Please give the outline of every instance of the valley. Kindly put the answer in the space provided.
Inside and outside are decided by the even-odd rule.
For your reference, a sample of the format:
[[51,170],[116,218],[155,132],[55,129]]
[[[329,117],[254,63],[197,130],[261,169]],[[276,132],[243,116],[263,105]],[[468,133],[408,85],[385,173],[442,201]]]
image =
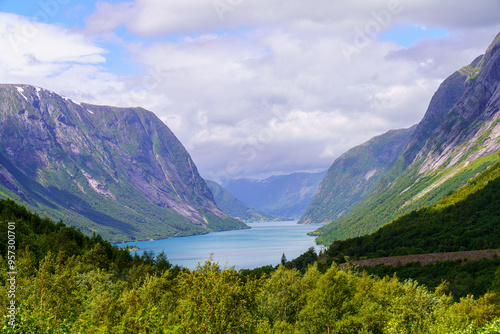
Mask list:
[[273,215],[284,217],[291,219],[299,219],[304,213],[316,194],[318,186],[327,172],[313,173],[300,173],[294,173],[287,175],[272,176],[263,180],[243,179],[229,180],[224,187],[247,205],[254,208]]
[[[190,3],[144,1],[90,2],[65,8],[39,3],[50,19],[81,17],[71,28],[0,11],[0,45],[8,48],[0,56],[0,150],[0,283],[1,333],[119,333],[126,334],[159,333],[310,334],[315,333],[432,334],[500,334],[500,33],[485,50],[480,41],[487,28],[498,30],[497,7],[486,12],[482,3],[464,12],[460,3],[430,20],[431,4],[390,4],[378,9],[365,2],[361,19],[350,16],[347,2],[322,18],[321,3],[309,4],[267,2],[265,8],[254,3],[213,2],[211,16]],[[37,28],[37,39],[26,38],[27,21]],[[426,20],[419,21],[409,14],[424,9]],[[210,179],[205,175],[224,175],[224,182]],[[483,22],[477,23],[476,11],[482,9]],[[422,96],[429,96],[433,93],[425,110]],[[402,33],[407,40],[401,42],[394,32]],[[88,99],[96,104],[76,101],[76,97]],[[126,66],[115,70],[112,60]],[[454,30],[459,21],[463,31]]]

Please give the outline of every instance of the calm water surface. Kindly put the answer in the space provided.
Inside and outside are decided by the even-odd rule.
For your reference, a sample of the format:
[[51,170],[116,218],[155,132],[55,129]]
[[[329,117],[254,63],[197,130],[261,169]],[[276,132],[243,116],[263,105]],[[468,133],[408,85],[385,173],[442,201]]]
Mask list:
[[[248,223],[252,229],[211,233],[204,235],[174,238],[159,240],[134,242],[119,244],[119,246],[134,245],[140,247],[138,254],[151,250],[158,254],[164,250],[169,262],[192,269],[201,261],[209,259],[211,253],[213,253],[213,260],[218,261],[222,268],[225,264],[236,269],[260,267],[266,265],[276,265],[280,262],[283,252],[289,261],[307,251],[310,247],[315,245],[314,238],[306,234],[320,227],[319,225],[300,225],[293,221],[281,222]],[[315,246],[318,251],[320,246]]]

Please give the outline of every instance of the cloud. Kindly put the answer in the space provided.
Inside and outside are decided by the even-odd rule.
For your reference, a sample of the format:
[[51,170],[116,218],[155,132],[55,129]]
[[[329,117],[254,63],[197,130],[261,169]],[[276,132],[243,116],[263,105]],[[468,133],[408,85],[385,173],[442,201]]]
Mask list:
[[113,30],[135,19],[134,16],[134,8],[132,2],[125,2],[116,4],[112,4],[105,2],[96,2],[96,9],[95,13],[86,19],[86,33],[89,35],[108,34]]
[[445,76],[457,70],[462,66],[466,66],[474,59],[485,52],[486,48],[500,30],[500,23],[497,22],[489,27],[480,27],[455,31],[451,36],[441,39],[430,39],[422,40],[414,46],[408,49],[400,49],[388,54],[388,60],[391,61],[395,60],[406,61],[412,64],[424,77],[441,79]]
[[[329,0],[300,1],[296,0],[197,0],[138,0],[118,3],[97,2],[95,12],[87,18],[84,30],[66,29],[56,25],[39,25],[40,42],[25,44],[18,55],[10,49],[0,53],[0,75],[6,80],[38,84],[80,101],[121,106],[141,106],[154,112],[172,129],[191,154],[203,176],[213,178],[264,176],[301,170],[326,169],[337,156],[371,138],[391,129],[409,127],[421,119],[433,94],[443,79],[481,54],[500,29],[496,15],[499,1],[486,0],[472,4],[468,1],[408,1],[386,0],[333,2]],[[446,38],[422,39],[407,49],[390,40],[380,41],[382,31],[411,25],[450,31]],[[12,31],[19,33],[27,20],[21,17],[1,14],[0,45],[5,46]],[[125,76],[112,73],[108,66],[124,57],[144,72]],[[118,58],[106,51],[108,43],[117,43],[125,53]]]
[[[127,19],[115,22],[116,26],[123,25],[132,33],[150,40],[148,44],[134,50],[134,59],[154,69],[160,79],[154,91],[163,93],[169,100],[168,108],[155,109],[189,149],[203,174],[229,174],[233,177],[307,169],[326,168],[336,157],[352,147],[390,129],[411,126],[421,119],[433,93],[443,79],[481,53],[494,35],[492,27],[497,21],[492,11],[499,3],[489,0],[473,6],[474,17],[485,17],[482,21],[469,17],[471,4],[464,1],[421,2],[407,1],[333,2],[320,0],[311,3],[296,0],[280,1],[166,1],[138,0],[128,7]],[[398,25],[415,25],[450,29],[450,35],[439,40],[425,39],[407,49],[390,41],[380,42],[377,34]],[[274,109],[279,109],[283,117],[278,119],[286,130],[271,133],[272,140],[259,140],[259,134],[268,134],[277,118]],[[113,5],[99,8],[89,21],[110,17]],[[347,59],[341,47],[342,43],[357,46],[356,51]],[[361,48],[355,43],[361,31],[367,40]],[[172,41],[160,41],[164,36]]]
[[463,30],[490,27],[498,24],[498,14],[500,11],[500,2],[496,0],[485,0],[472,4],[467,0],[450,0],[442,1],[423,0],[419,1],[402,1],[405,8],[404,15],[395,20],[409,24],[416,24],[433,27],[446,27],[452,30]]
[[3,69],[20,76],[40,75],[47,76],[62,71],[68,63],[97,64],[105,61],[103,55],[106,51],[87,40],[82,34],[73,33],[68,30],[55,25],[39,23],[14,14],[0,13],[0,43],[1,47],[0,58]]
[[[65,28],[56,24],[49,24],[37,22],[33,19],[14,14],[0,12],[0,80],[5,83],[24,83],[38,85],[79,101],[124,106],[137,106],[146,100],[160,104],[165,106],[167,99],[149,91],[144,95],[145,88],[150,87],[143,83],[145,79],[144,75],[133,77],[120,77],[108,71],[105,66],[107,51],[79,30]],[[131,95],[129,91],[137,91]]]
[[389,24],[403,23],[435,27],[447,27],[454,30],[470,28],[487,27],[497,23],[500,4],[497,0],[484,0],[479,3],[471,4],[469,0],[417,1],[393,0],[374,0],[367,2],[362,0],[335,2],[328,0],[317,0],[306,2],[299,0],[208,0],[187,0],[183,1],[169,0],[135,0],[137,1],[114,4],[98,3],[96,12],[88,19],[88,28],[102,27],[108,29],[124,25],[133,33],[143,36],[163,36],[171,34],[200,34],[222,30],[231,30],[243,27],[287,28],[317,33],[350,31],[356,24],[362,27],[378,14],[396,7],[398,12],[389,17]]
[[[173,129],[190,148],[192,152],[198,152],[208,142],[215,147],[237,146],[240,142],[228,138],[246,138],[264,129],[276,116],[272,108],[281,108],[289,127],[281,139],[295,149],[299,147],[298,142],[318,148],[309,151],[326,158],[320,162],[324,167],[333,161],[333,156],[326,157],[324,148],[343,136],[356,138],[337,146],[336,155],[349,148],[387,129],[412,125],[420,119],[426,107],[426,101],[440,82],[420,78],[413,67],[405,60],[384,61],[387,53],[398,48],[389,43],[372,45],[365,51],[371,57],[349,67],[338,47],[339,39],[335,36],[319,38],[311,41],[285,31],[261,32],[253,31],[244,36],[224,35],[205,35],[179,43],[164,42],[156,43],[139,51],[136,58],[150,66],[156,66],[161,80],[157,89],[163,91],[172,103],[170,107],[177,116],[175,124],[170,124]],[[359,121],[369,125],[372,129],[360,136],[345,132],[347,122],[352,132]],[[201,163],[202,172],[207,170],[203,166],[212,165],[208,160]],[[198,116],[203,110],[204,122],[198,122]],[[409,102],[414,109],[408,110]]]

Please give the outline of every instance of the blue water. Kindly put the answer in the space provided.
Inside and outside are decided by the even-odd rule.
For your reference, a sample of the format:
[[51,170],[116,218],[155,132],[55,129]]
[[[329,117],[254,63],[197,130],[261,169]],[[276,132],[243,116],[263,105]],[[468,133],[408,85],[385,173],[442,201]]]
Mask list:
[[245,268],[254,268],[267,265],[276,266],[281,260],[283,252],[289,261],[307,251],[312,245],[318,252],[320,246],[315,246],[314,238],[306,234],[320,227],[316,225],[300,225],[293,221],[277,222],[249,223],[251,229],[221,232],[215,232],[204,235],[174,238],[150,241],[142,241],[119,244],[120,248],[129,245],[134,245],[139,247],[138,255],[151,250],[158,254],[163,250],[167,256],[169,262],[194,270],[199,262],[208,260],[213,252],[213,260],[218,261],[220,266],[233,267],[237,270]]

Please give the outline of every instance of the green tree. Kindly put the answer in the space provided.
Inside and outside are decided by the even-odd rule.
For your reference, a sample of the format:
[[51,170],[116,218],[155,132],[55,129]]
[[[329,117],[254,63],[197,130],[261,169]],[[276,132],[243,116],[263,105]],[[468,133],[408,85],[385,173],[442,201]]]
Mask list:
[[181,331],[185,333],[251,333],[255,320],[253,315],[255,311],[254,306],[255,291],[256,291],[254,282],[250,280],[243,284],[237,273],[234,269],[222,269],[210,259],[203,264],[199,264],[195,270],[188,270],[179,274],[178,279],[178,306],[176,310],[176,317]]
[[281,265],[283,265],[283,266],[287,263],[287,259],[284,253],[283,252],[281,259]]
[[300,313],[299,316],[298,328],[304,333],[332,333],[341,332],[346,328],[341,320],[346,317],[355,312],[354,305],[352,301],[355,291],[355,281],[352,275],[338,269],[333,265],[321,276],[313,290],[308,294],[307,303]]
[[500,268],[499,266],[495,273],[494,279],[492,283],[492,287],[493,291],[495,291],[499,296],[500,294]]
[[[494,293],[488,293],[478,299],[474,299],[471,295],[460,299],[459,303],[454,303],[450,296],[441,296],[440,307],[436,308],[434,315],[434,322],[429,326],[430,332],[439,334],[443,333],[460,333],[464,332],[471,333],[482,332],[477,330],[484,327],[489,323],[500,315],[499,305]],[[467,329],[475,328],[475,331],[467,331]]]
[[384,331],[389,334],[410,333],[426,333],[428,324],[432,321],[432,314],[434,309],[438,304],[438,298],[434,295],[428,292],[426,288],[418,285],[415,281],[409,280],[401,284],[394,294],[387,296],[390,297],[388,310],[389,314],[389,318]]
[[302,280],[300,273],[294,269],[287,269],[281,264],[274,273],[273,272],[270,278],[266,280],[256,298],[258,309],[260,314],[271,321],[271,324],[280,321],[295,323],[301,308]]

